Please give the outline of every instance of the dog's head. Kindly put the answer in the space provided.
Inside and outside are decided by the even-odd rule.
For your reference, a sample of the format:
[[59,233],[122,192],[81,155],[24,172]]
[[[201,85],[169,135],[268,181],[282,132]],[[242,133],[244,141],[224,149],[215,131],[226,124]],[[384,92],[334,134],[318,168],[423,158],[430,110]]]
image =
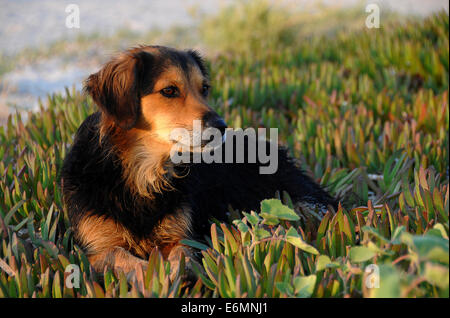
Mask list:
[[[223,135],[226,128],[225,123],[207,102],[210,85],[207,70],[199,54],[194,51],[181,51],[161,46],[143,46],[126,51],[110,61],[98,72],[89,76],[85,85],[85,91],[89,93],[102,112],[102,119],[100,125],[100,137],[108,136],[114,149],[121,159],[124,170],[124,177],[129,187],[142,196],[151,197],[153,192],[159,192],[170,187],[168,172],[173,170],[167,160],[178,142],[173,139],[172,132],[181,128],[193,135],[194,127],[200,121],[202,129],[217,128]],[[205,145],[201,141],[200,148]]]
[[220,117],[208,104],[207,100],[210,88],[208,72],[199,54],[193,50],[181,51],[170,48],[158,46],[143,46],[126,51],[106,64],[100,71],[90,76],[86,82],[85,89],[91,96],[106,118],[116,127],[125,131],[134,129],[139,130],[141,135],[147,133],[160,142],[172,143],[170,136],[171,131],[176,128],[183,128],[189,131],[193,131],[193,124],[195,120],[201,121],[203,130],[209,127],[217,128],[223,133],[226,127],[225,123]]

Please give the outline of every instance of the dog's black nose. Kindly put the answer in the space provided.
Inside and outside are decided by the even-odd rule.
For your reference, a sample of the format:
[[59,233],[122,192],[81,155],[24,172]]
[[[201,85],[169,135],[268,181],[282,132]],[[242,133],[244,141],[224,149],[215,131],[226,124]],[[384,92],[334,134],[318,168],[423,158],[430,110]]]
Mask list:
[[224,134],[227,127],[227,126],[223,119],[217,114],[212,112],[207,112],[203,117],[203,122],[207,129],[208,128],[214,128],[219,129],[222,135]]
[[224,135],[225,131],[227,127],[227,126],[223,119],[221,118],[219,118],[219,120],[215,122],[213,127],[214,127],[220,130],[221,134]]

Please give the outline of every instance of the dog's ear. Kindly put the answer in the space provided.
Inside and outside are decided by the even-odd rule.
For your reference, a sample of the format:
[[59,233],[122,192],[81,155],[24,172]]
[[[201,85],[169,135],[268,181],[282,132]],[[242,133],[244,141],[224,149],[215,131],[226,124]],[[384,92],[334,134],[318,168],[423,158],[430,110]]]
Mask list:
[[199,52],[195,50],[188,50],[187,52],[194,60],[204,76],[207,77],[209,77],[209,73],[204,60]]
[[102,112],[113,119],[118,126],[124,129],[130,129],[134,127],[141,113],[141,107],[140,103],[142,87],[145,76],[145,72],[148,72],[152,58],[151,53],[140,51],[136,53],[128,52],[117,58],[107,63],[100,71],[89,76],[85,83],[85,91],[89,93]]

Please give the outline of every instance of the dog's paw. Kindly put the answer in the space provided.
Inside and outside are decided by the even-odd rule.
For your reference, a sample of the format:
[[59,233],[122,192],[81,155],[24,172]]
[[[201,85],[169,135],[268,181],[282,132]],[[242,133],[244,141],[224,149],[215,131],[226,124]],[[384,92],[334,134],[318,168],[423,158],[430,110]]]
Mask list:
[[[181,276],[181,280],[186,280],[194,283],[197,279],[194,269],[194,262],[197,266],[197,268],[201,268],[200,264],[198,263],[191,250],[184,246],[175,246],[171,251],[168,257],[168,260],[170,264],[170,279],[172,282],[184,272]],[[184,268],[182,267],[184,262]]]

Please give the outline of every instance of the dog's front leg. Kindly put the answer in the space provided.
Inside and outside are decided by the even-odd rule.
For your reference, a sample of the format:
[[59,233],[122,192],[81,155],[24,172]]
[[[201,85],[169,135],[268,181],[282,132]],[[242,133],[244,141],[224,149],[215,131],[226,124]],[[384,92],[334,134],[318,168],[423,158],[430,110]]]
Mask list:
[[76,237],[78,242],[86,252],[89,260],[96,271],[102,273],[105,267],[113,269],[116,275],[122,270],[128,275],[132,275],[140,264],[145,269],[147,265],[147,261],[137,257],[130,253],[125,247],[134,246],[135,244],[127,230],[122,226],[111,219],[101,217],[93,215],[89,215],[80,220],[76,229]]
[[163,257],[170,262],[170,277],[172,281],[176,278],[177,273],[181,266],[180,262],[183,255],[185,259],[185,278],[192,281],[195,279],[196,275],[194,274],[193,265],[196,261],[196,258],[191,248],[180,243],[183,239],[188,239],[192,238],[191,233],[191,209],[187,206],[183,206],[171,214],[167,215],[160,223],[153,233],[156,244],[161,250]]
[[141,265],[143,270],[146,270],[147,264],[148,262],[133,255],[121,247],[112,247],[100,253],[88,256],[89,261],[93,266],[96,271],[103,272],[104,268],[107,267],[113,269],[113,270],[117,277],[122,270],[129,279]]

